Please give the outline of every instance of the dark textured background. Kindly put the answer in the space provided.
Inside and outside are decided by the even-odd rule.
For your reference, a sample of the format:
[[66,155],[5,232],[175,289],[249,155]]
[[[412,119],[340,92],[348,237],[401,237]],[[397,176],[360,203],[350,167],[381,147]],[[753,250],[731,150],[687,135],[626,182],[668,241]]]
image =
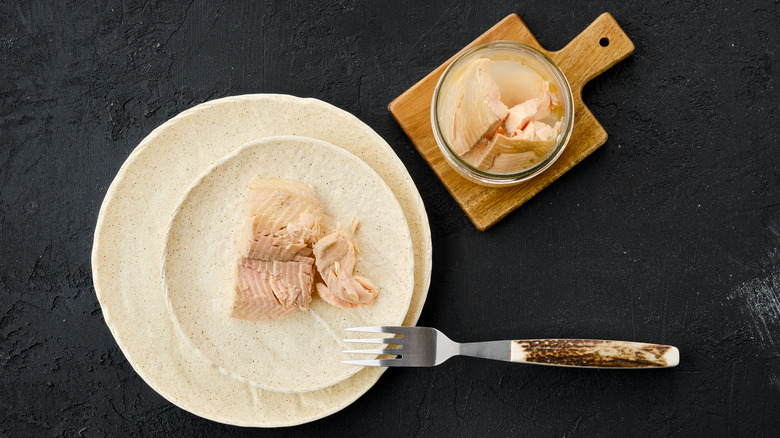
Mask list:
[[[777,2],[606,2],[593,6],[555,2],[447,1],[398,3],[342,1],[331,5],[260,2],[116,2],[90,7],[81,2],[2,2],[0,15],[0,436],[214,436],[219,434],[302,436],[506,436],[691,435],[777,436],[780,425],[780,133],[777,89],[779,8]],[[558,369],[458,358],[434,369],[390,369],[373,389],[344,411],[311,424],[280,430],[242,429],[209,422],[169,404],[136,376],[106,328],[91,283],[90,250],[99,205],[114,175],[139,141],[158,125],[187,108],[213,98],[260,91],[319,98],[355,114],[388,141],[410,171],[425,201],[434,237],[433,285],[419,324],[435,326],[461,341],[519,337],[584,337],[638,340],[678,345],[682,364],[669,372],[616,372]],[[508,13],[517,12],[547,49],[559,49],[605,10],[612,13],[636,45],[636,54],[587,85],[583,98],[611,136],[602,148],[488,232],[480,233],[470,224],[386,110],[387,103]]]

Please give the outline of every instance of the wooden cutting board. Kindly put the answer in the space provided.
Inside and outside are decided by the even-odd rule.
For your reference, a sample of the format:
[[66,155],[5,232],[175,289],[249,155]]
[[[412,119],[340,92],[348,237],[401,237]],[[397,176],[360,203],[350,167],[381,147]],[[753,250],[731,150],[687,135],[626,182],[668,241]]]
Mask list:
[[[390,103],[389,110],[445,186],[477,228],[484,231],[513,211],[605,143],[608,134],[582,101],[582,88],[589,81],[634,52],[634,45],[608,12],[600,16],[579,35],[561,50],[553,52],[543,49],[516,13],[509,15]],[[462,177],[445,161],[435,141],[430,122],[430,107],[434,88],[445,68],[461,53],[474,46],[497,40],[511,40],[529,45],[543,52],[559,66],[569,80],[574,97],[575,119],[572,136],[563,153],[555,163],[541,174],[518,185],[506,188],[491,188],[476,184]]]

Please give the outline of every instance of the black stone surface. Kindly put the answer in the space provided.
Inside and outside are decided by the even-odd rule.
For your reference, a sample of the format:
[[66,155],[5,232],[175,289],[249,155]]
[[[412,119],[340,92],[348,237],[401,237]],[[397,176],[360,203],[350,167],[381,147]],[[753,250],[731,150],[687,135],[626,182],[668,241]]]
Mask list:
[[[0,436],[719,436],[778,436],[780,428],[780,167],[777,76],[780,11],[777,2],[606,2],[596,5],[561,2],[448,1],[399,3],[342,1],[333,3],[209,2],[3,2],[0,6],[0,390]],[[434,237],[433,285],[419,324],[436,326],[459,341],[543,337],[611,338],[673,344],[680,348],[683,360],[676,370],[649,372],[592,371],[526,366],[459,358],[433,369],[390,369],[373,389],[345,410],[315,423],[279,430],[243,429],[206,421],[170,404],[144,383],[125,359],[106,327],[91,282],[90,251],[99,205],[115,173],[139,141],[155,127],[185,109],[215,97],[263,92],[321,98],[358,116],[389,142],[413,176],[427,207]],[[508,13],[517,12],[547,49],[559,49],[605,10],[612,13],[636,45],[635,54],[585,87],[584,99],[611,136],[603,147],[494,228],[482,234],[471,225],[386,110],[387,103]]]

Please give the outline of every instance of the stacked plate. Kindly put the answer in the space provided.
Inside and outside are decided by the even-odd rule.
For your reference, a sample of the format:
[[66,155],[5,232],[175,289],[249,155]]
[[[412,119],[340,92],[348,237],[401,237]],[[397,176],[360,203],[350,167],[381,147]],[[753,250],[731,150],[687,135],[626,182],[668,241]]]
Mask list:
[[[322,101],[279,95],[249,95],[213,100],[186,111],[154,130],[131,154],[112,183],[100,210],[92,254],[93,280],[106,322],[129,362],[151,387],[176,405],[202,417],[229,424],[260,427],[289,426],[315,420],[341,410],[367,391],[379,378],[384,368],[362,368],[341,364],[341,329],[353,325],[416,324],[426,297],[431,271],[431,240],[427,217],[419,194],[402,163],[383,139],[355,117]],[[256,322],[231,319],[223,312],[225,292],[235,285],[235,254],[226,252],[240,227],[241,202],[249,179],[259,176],[302,180],[316,186],[332,222],[347,222],[352,215],[362,220],[357,236],[361,249],[358,262],[379,285],[380,295],[371,306],[348,310],[334,308],[315,298],[309,310],[278,321]],[[349,179],[339,174],[349,169]]]

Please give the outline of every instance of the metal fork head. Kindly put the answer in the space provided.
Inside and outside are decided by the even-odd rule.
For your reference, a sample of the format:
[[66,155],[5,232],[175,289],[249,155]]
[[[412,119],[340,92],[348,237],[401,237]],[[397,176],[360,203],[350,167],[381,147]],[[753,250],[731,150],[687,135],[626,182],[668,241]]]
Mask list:
[[345,342],[354,343],[366,343],[392,345],[399,345],[395,348],[345,350],[344,353],[373,354],[378,355],[383,354],[396,355],[396,358],[383,358],[363,360],[347,360],[343,363],[366,366],[421,367],[438,365],[458,352],[458,345],[447,338],[444,334],[433,328],[423,327],[389,326],[376,326],[374,327],[358,327],[345,329],[348,331],[389,334],[401,337],[360,338],[344,339]]

